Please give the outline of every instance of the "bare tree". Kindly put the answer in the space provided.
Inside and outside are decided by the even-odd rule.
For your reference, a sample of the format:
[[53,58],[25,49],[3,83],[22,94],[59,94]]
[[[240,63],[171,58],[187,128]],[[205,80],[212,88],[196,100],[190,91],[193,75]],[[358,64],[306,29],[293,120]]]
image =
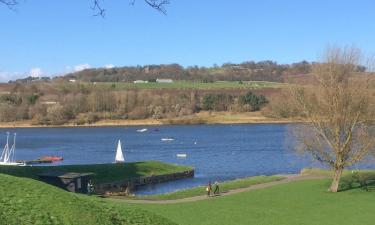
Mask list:
[[[149,5],[149,6],[158,11],[164,14],[168,13],[167,12],[165,8],[165,6],[169,4],[169,0],[143,0],[145,4]],[[92,0],[93,4],[91,8],[95,11],[95,16],[99,16],[104,17],[106,11],[104,7],[103,8],[101,4],[103,0]],[[13,10],[15,6],[19,4],[19,0],[0,0],[0,5],[4,5]],[[135,4],[136,0],[130,0],[130,4],[133,5]]]
[[374,99],[371,95],[370,80],[373,75],[369,74],[358,73],[357,69],[361,59],[361,53],[359,49],[352,47],[339,48],[338,46],[326,49],[324,62],[315,64],[313,68],[313,74],[317,80],[317,84],[310,87],[295,87],[291,89],[296,106],[302,114],[308,120],[305,124],[297,126],[295,134],[302,150],[311,154],[314,158],[330,167],[334,172],[333,179],[331,184],[330,191],[334,192],[338,192],[339,182],[344,168],[351,166],[359,162],[374,152],[375,140],[373,126],[371,122],[374,118],[374,113],[371,104]]

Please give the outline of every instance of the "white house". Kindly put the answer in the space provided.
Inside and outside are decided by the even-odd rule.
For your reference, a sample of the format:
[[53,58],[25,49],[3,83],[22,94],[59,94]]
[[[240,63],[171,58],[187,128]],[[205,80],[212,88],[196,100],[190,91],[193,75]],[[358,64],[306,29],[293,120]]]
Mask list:
[[136,80],[132,82],[135,84],[142,83],[148,83],[148,81],[140,80]]
[[75,83],[76,81],[76,79],[69,79],[69,82]]
[[159,83],[173,83],[173,80],[171,79],[156,79],[156,82]]

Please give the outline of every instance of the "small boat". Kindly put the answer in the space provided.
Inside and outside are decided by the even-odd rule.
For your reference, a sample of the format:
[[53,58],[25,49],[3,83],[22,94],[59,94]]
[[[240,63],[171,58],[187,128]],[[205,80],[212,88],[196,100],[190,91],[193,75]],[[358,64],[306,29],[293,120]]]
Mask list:
[[164,137],[166,138],[161,138],[161,141],[172,141],[175,139],[170,137]]
[[175,155],[179,158],[186,158],[187,156],[187,154],[185,153],[179,153],[181,154],[177,154]]
[[149,129],[145,128],[143,129],[139,129],[136,131],[142,133],[147,131]]
[[47,163],[52,163],[54,162],[50,160],[36,159],[34,160],[28,160],[22,161],[18,161],[16,162],[22,163],[26,165],[42,164]]
[[44,156],[39,159],[37,160],[48,161],[53,161],[51,162],[56,161],[62,161],[63,159],[63,157],[53,156]]
[[14,133],[13,140],[13,144],[10,149],[9,146],[9,137],[10,133],[8,131],[7,134],[7,138],[6,143],[3,150],[2,154],[0,156],[0,165],[15,166],[25,166],[25,163],[21,162],[14,161],[15,156],[16,144],[16,133]]
[[115,163],[123,163],[125,162],[122,150],[121,142],[122,141],[118,140],[117,151],[116,149]]

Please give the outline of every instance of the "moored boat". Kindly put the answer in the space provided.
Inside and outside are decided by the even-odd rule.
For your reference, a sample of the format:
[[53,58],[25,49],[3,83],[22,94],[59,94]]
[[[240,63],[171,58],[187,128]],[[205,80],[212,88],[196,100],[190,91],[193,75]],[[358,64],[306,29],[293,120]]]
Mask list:
[[44,156],[42,157],[38,160],[51,161],[62,161],[63,159],[63,157],[55,156]]

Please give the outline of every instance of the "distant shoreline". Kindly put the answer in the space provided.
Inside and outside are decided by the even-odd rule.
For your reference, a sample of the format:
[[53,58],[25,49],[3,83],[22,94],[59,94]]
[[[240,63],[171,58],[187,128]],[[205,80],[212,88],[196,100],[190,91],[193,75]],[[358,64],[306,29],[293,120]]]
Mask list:
[[0,128],[48,128],[91,127],[120,126],[147,126],[170,125],[183,125],[206,124],[210,125],[213,124],[277,124],[298,123],[303,121],[296,119],[277,119],[266,117],[257,112],[241,113],[233,114],[225,112],[215,112],[211,113],[208,112],[198,113],[192,116],[176,117],[176,118],[156,120],[156,119],[123,120],[101,120],[95,123],[89,124],[80,124],[80,125],[71,123],[67,124],[59,125],[35,125],[31,120],[11,122],[0,122]]

